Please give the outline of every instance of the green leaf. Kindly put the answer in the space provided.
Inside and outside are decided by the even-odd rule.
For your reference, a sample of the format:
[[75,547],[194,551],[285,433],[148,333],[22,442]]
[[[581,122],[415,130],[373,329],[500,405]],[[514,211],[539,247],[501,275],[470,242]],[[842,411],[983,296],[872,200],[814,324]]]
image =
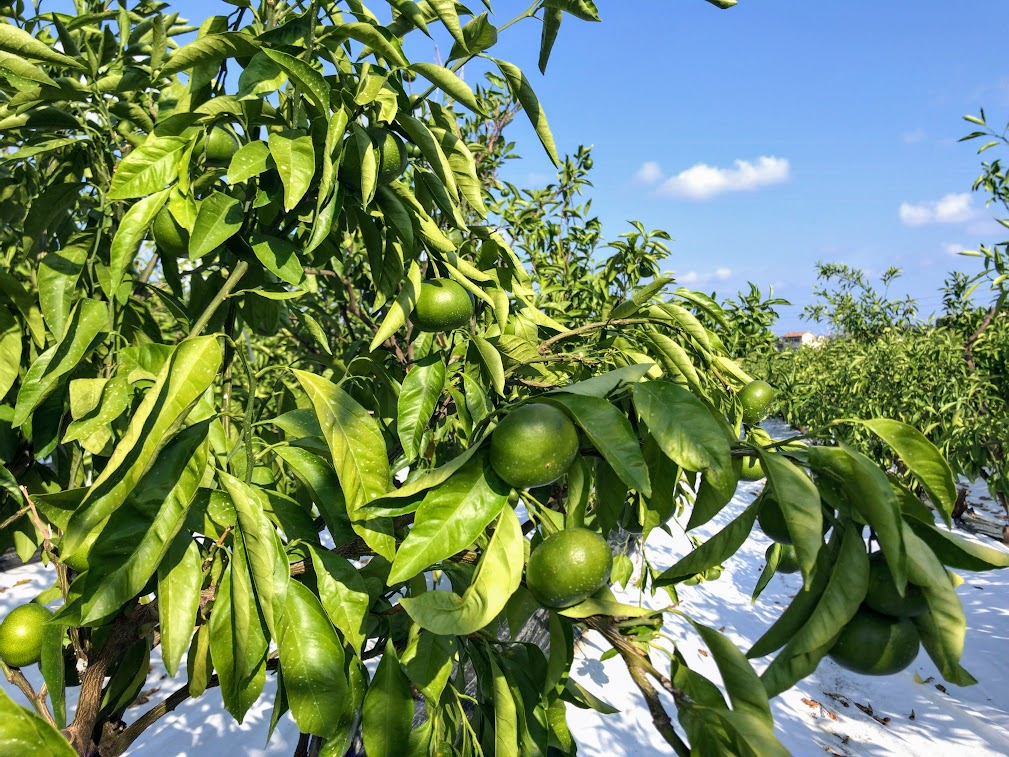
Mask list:
[[217,376],[223,359],[221,348],[216,337],[198,337],[185,340],[177,347],[138,407],[108,462],[91,486],[81,506],[70,520],[63,539],[63,557],[68,558],[76,553],[81,557],[84,548],[99,530],[101,526],[120,506],[154,462],[159,452]]
[[108,327],[108,306],[99,300],[82,299],[72,313],[63,339],[44,352],[33,362],[20,386],[11,425],[16,428],[21,426],[44,400],[57,389],[63,378],[75,368],[90,350],[99,334]]
[[[231,561],[225,570],[215,598],[209,621],[211,659],[220,681],[220,689],[226,710],[241,724],[248,710],[261,694],[265,681],[268,641],[259,612],[243,546],[240,535],[234,531],[235,538]],[[295,592],[287,592],[289,597]]]
[[[54,87],[60,86],[52,79],[38,66],[18,56],[0,50],[0,73],[16,87],[18,79]],[[7,160],[14,159],[11,155]]]
[[566,393],[601,398],[606,398],[626,386],[636,384],[643,380],[648,371],[653,367],[653,363],[642,363],[619,368],[583,381],[563,387],[551,390],[547,394]]
[[328,115],[330,111],[331,89],[322,74],[314,69],[306,62],[292,55],[270,48],[266,48],[262,51],[288,75],[290,79],[298,88],[318,109],[324,115]]
[[0,753],[10,755],[47,755],[47,757],[76,757],[76,752],[56,729],[39,716],[15,703],[4,690],[0,689]]
[[70,382],[70,403],[71,413],[75,420],[69,424],[63,436],[63,443],[79,440],[83,447],[94,454],[106,454],[105,449],[114,439],[111,425],[128,407],[132,393],[125,375],[118,374],[110,379],[77,379]]
[[0,24],[0,50],[19,58],[24,58],[79,70],[85,70],[84,66],[80,61],[56,51],[52,46],[34,38],[27,32],[11,23]]
[[818,554],[823,544],[823,512],[818,491],[815,485],[803,471],[783,456],[759,449],[760,462],[770,483],[770,488],[782,511],[788,532],[795,547],[797,559],[802,569],[805,586],[810,585]]
[[431,701],[438,702],[453,670],[453,661],[459,646],[454,637],[442,636],[421,630],[418,635],[416,644],[408,647],[401,659],[404,668],[411,681],[426,698]]
[[570,618],[581,619],[597,615],[625,617],[643,617],[655,613],[651,609],[619,602],[615,597],[609,586],[604,586],[594,594],[576,605],[555,611],[560,615]]
[[103,289],[110,299],[116,297],[121,283],[136,255],[141,243],[147,234],[149,227],[167,199],[170,190],[166,189],[136,202],[126,213],[120,223],[112,242],[108,278],[108,282],[102,281]]
[[[455,178],[450,163],[443,151],[440,143],[426,124],[404,112],[397,113],[396,120],[406,133],[409,138],[420,150],[423,157],[430,165],[435,174],[444,185],[446,191],[451,195],[452,199],[458,202],[459,194]],[[418,218],[424,218],[421,214],[417,213]]]
[[429,0],[429,4],[450,34],[455,42],[465,47],[465,39],[462,32],[462,28],[457,13],[455,0]]
[[[47,623],[42,626],[42,644],[39,668],[49,692],[49,697],[53,707],[53,714],[56,726],[61,729],[66,727],[65,664],[63,643],[67,633],[66,628],[55,623]],[[58,594],[59,586],[50,589]],[[41,603],[45,601],[40,597],[34,601]],[[2,726],[0,726],[0,734],[2,734]]]
[[476,456],[445,483],[429,492],[416,512],[413,527],[397,551],[388,580],[390,584],[401,583],[472,545],[507,504],[510,488],[496,476],[489,464],[488,455],[484,453]]
[[109,199],[118,200],[143,197],[163,190],[175,181],[183,164],[183,158],[192,141],[190,137],[172,136],[158,136],[152,133],[146,141],[126,155],[117,167],[107,194]]
[[209,423],[204,421],[181,432],[165,448],[117,512],[96,536],[88,558],[89,569],[74,585],[80,593],[80,625],[97,625],[117,612],[131,599],[141,592],[168,554],[183,525],[205,471],[208,460],[207,438]]
[[541,73],[545,75],[548,62],[551,53],[558,34],[564,16],[560,10],[554,9],[544,8],[543,15],[543,25],[541,35],[540,49],[538,61],[538,67]]
[[346,559],[330,551],[321,550],[313,545],[307,545],[315,571],[319,595],[324,609],[332,622],[342,634],[356,654],[360,654],[366,639],[365,622],[371,601],[364,579],[358,570]]
[[929,612],[914,619],[919,631],[924,648],[947,681],[963,686],[975,684],[977,680],[960,665],[967,625],[962,606],[944,566],[925,542],[917,536],[910,526],[905,524],[904,542],[907,548],[908,568],[908,578],[914,584],[920,586],[928,604]]
[[216,191],[201,201],[189,242],[189,257],[194,260],[213,251],[237,233],[242,226],[244,218],[240,202],[231,196]]
[[745,712],[768,725],[773,727],[773,720],[767,695],[757,674],[737,646],[716,630],[688,618],[691,623],[711,652],[719,671],[733,708],[737,712]]
[[477,335],[473,335],[473,342],[490,378],[494,391],[501,396],[505,396],[505,375],[503,363],[500,353],[489,341]]
[[409,66],[409,70],[421,75],[445,93],[459,102],[467,108],[478,115],[484,115],[472,90],[463,80],[447,68],[431,63],[416,63]]
[[657,381],[648,381],[633,385],[632,392],[636,411],[648,427],[649,431],[669,458],[686,470],[699,471],[711,468],[724,469],[731,466],[729,446],[724,432],[706,406],[689,391],[672,383]]
[[22,327],[6,307],[0,307],[0,399],[6,396],[17,379],[20,369],[22,354]]
[[641,451],[638,439],[626,416],[616,407],[606,400],[584,395],[565,394],[550,396],[549,402],[562,406],[584,431],[593,445],[627,486],[647,496],[652,493],[647,466]]
[[333,467],[320,456],[296,446],[278,446],[275,450],[278,457],[288,464],[294,472],[306,485],[331,535],[339,546],[356,538],[350,522],[343,493]]
[[546,117],[534,92],[531,85],[519,68],[508,62],[492,58],[493,62],[497,65],[505,79],[512,96],[522,107],[532,124],[535,131],[554,166],[560,168],[560,162],[552,135]]
[[271,154],[270,150],[266,143],[256,140],[243,145],[239,148],[232,158],[228,168],[227,179],[229,184],[236,184],[244,182],[251,178],[261,174],[270,168]]
[[601,20],[598,13],[598,10],[592,0],[544,0],[543,5],[546,8],[550,8],[562,10],[584,21],[598,22]]
[[814,446],[809,448],[808,460],[814,471],[824,474],[840,486],[847,499],[875,531],[898,590],[904,592],[907,580],[906,553],[903,540],[903,523],[899,501],[884,472],[868,458],[842,444],[838,447]]
[[445,482],[466,464],[481,449],[479,440],[459,455],[437,469],[422,474],[405,484],[399,489],[389,493],[373,501],[371,506],[376,511],[388,515],[393,513],[402,514],[415,511],[419,505],[419,501],[411,503],[418,495]]
[[157,572],[158,580],[157,597],[162,656],[169,676],[175,677],[180,662],[190,644],[200,604],[200,593],[203,581],[201,553],[197,544],[187,532],[177,536],[164,560],[159,564]]
[[831,647],[844,626],[853,618],[867,593],[869,578],[869,561],[859,527],[848,526],[842,538],[840,552],[826,587],[810,617],[788,642],[762,674],[761,679],[769,696],[776,696],[813,672],[822,658]]
[[220,470],[217,475],[231,499],[237,513],[242,540],[246,547],[257,600],[269,630],[275,639],[279,636],[280,616],[284,610],[285,596],[289,585],[290,569],[288,560],[276,529],[265,513],[270,507],[269,500],[261,490]]
[[253,233],[250,241],[254,253],[261,263],[270,271],[276,275],[283,281],[296,286],[302,283],[304,279],[304,270],[297,254],[299,247],[287,239],[267,235],[257,231]]
[[930,524],[926,524],[909,517],[906,522],[918,537],[926,543],[944,565],[958,569],[974,571],[983,571],[1009,567],[1009,553],[954,536]]
[[217,63],[228,58],[251,57],[259,50],[256,42],[248,34],[240,32],[223,32],[204,35],[178,49],[170,57],[167,63],[160,72],[161,76],[168,76],[200,66]]
[[419,626],[436,634],[449,635],[467,635],[483,628],[502,612],[510,597],[520,585],[524,563],[524,540],[517,517],[509,506],[502,511],[494,533],[478,566],[472,582],[462,596],[442,590],[428,591],[415,598],[402,598],[401,603],[408,614]]
[[[71,243],[59,249],[50,250],[41,258],[38,270],[39,300],[44,318],[54,337],[58,340],[62,339],[81,273],[91,252],[93,236],[85,236],[78,239],[71,239]],[[0,397],[4,392],[3,383],[0,379]]]
[[720,564],[736,553],[751,532],[757,514],[758,502],[753,502],[743,512],[716,534],[655,578],[654,586],[659,587],[675,583],[681,579],[689,577]]
[[391,523],[383,519],[368,520],[360,510],[363,506],[389,490],[391,476],[384,437],[376,420],[350,395],[330,381],[305,371],[295,370],[295,374],[312,403],[332,455],[334,466],[346,500],[348,513],[355,530],[377,552],[391,561],[395,555],[395,542],[391,529]]
[[447,369],[440,355],[434,353],[416,362],[404,378],[397,402],[397,434],[408,462],[414,460],[421,452],[420,445],[425,431],[444,388]]
[[493,655],[488,655],[492,679],[492,697],[494,709],[494,721],[495,757],[517,757],[521,754],[519,746],[519,734],[521,733],[518,710],[522,705],[521,698],[517,701],[508,678],[495,662]]
[[352,723],[354,715],[345,667],[345,654],[344,649],[318,598],[307,587],[293,580],[286,593],[285,610],[281,617],[281,633],[278,644],[287,698],[293,718],[301,731],[331,738],[341,735]]
[[269,134],[269,151],[275,162],[285,189],[284,209],[289,212],[295,208],[308,191],[315,173],[315,152],[311,136],[291,136],[287,133],[274,133]]
[[403,753],[403,747],[409,740],[414,712],[414,703],[409,681],[399,662],[391,639],[389,638],[377,669],[365,695],[362,716],[362,730],[365,749],[369,757],[395,757]]
[[730,734],[734,734],[737,741],[742,742],[748,749],[747,753],[769,757],[789,757],[790,753],[775,736],[772,725],[750,712],[735,709],[730,711],[721,710],[717,712],[718,717],[727,727]]
[[820,552],[811,584],[801,589],[770,628],[762,635],[745,655],[750,658],[766,656],[785,645],[799,630],[811,616],[832,575],[832,568],[840,549],[841,539],[832,537],[827,549]]
[[904,463],[913,477],[918,481],[936,506],[947,526],[951,528],[951,518],[953,509],[956,503],[957,492],[952,470],[937,448],[917,429],[894,420],[878,418],[869,420],[852,420],[868,428],[894,450]]
[[328,36],[335,40],[354,39],[372,50],[375,55],[386,59],[389,63],[399,67],[405,67],[409,64],[400,47],[398,40],[391,36],[385,36],[381,27],[362,22],[350,22],[333,27]]

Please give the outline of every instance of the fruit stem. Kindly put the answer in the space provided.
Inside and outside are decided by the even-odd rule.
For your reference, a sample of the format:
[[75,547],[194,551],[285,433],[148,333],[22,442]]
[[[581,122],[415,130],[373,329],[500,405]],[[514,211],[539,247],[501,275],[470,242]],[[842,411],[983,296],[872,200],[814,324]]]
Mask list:
[[240,260],[232,271],[227,280],[208,305],[189,333],[190,337],[198,336],[206,327],[218,308],[229,295],[249,268],[248,262]]

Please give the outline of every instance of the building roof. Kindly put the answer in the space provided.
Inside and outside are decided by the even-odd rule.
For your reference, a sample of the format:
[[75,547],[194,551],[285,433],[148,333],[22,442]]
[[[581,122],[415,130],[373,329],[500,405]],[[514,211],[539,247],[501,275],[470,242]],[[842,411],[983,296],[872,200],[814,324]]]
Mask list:
[[813,332],[807,331],[803,331],[799,332],[789,332],[782,335],[782,338],[800,338],[805,335],[808,334],[812,335]]

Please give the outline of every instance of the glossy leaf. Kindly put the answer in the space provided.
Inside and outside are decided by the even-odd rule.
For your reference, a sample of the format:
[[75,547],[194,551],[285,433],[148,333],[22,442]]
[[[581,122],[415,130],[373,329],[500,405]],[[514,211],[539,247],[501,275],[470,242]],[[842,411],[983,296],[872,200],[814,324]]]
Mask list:
[[0,400],[7,395],[18,377],[22,354],[22,329],[17,321],[6,308],[0,306]]
[[199,337],[184,341],[175,350],[133,415],[126,430],[105,467],[92,484],[80,508],[70,520],[63,542],[64,557],[68,557],[81,549],[111,514],[118,509],[152,464],[172,433],[186,417],[191,409],[217,376],[223,357],[219,343],[215,337]]
[[32,37],[29,33],[12,24],[1,24],[0,29],[0,50],[14,56],[79,70],[85,69],[81,62],[57,51],[52,46]]
[[397,658],[395,647],[390,639],[387,643],[377,669],[365,696],[362,715],[362,732],[365,749],[369,757],[394,757],[403,753],[403,745],[409,741],[414,711],[414,703],[409,681]]
[[235,539],[232,559],[225,571],[217,592],[209,623],[210,633],[210,651],[214,668],[220,678],[220,689],[226,710],[241,724],[248,710],[261,694],[265,681],[268,641],[258,607],[244,549],[240,537]]
[[208,454],[206,440],[209,424],[202,422],[183,431],[163,449],[149,470],[117,511],[115,519],[108,520],[95,539],[88,558],[89,571],[73,585],[80,591],[80,624],[95,625],[117,612],[143,589],[168,554],[184,522],[206,469]]
[[321,603],[330,619],[356,654],[360,654],[366,639],[365,623],[371,600],[363,578],[358,570],[347,559],[332,552],[320,549],[313,545],[308,545]]
[[0,690],[0,754],[21,755],[44,754],[48,757],[76,757],[76,752],[57,730],[39,716],[15,703],[4,690]]
[[550,396],[550,401],[562,406],[582,429],[593,445],[627,486],[647,496],[652,493],[647,468],[636,436],[626,416],[616,407],[606,400],[584,395],[561,394]]
[[165,189],[136,202],[127,212],[120,223],[112,242],[108,278],[101,281],[103,290],[110,299],[117,296],[121,284],[139,249],[141,243],[145,237],[152,222],[167,200],[170,190]]
[[788,642],[762,674],[761,679],[769,696],[777,695],[811,673],[836,639],[841,630],[854,616],[866,595],[869,581],[869,561],[859,529],[849,527],[844,533],[839,554],[826,587],[810,617]]
[[293,717],[301,731],[330,738],[340,735],[353,718],[353,711],[349,706],[349,686],[345,671],[345,651],[319,600],[306,586],[294,581],[290,585],[285,598],[285,610],[281,616],[281,632],[278,644],[287,700]]
[[632,391],[635,409],[647,426],[649,431],[669,458],[685,469],[693,471],[700,471],[710,468],[724,469],[730,466],[729,446],[724,433],[706,407],[689,391],[671,383],[655,381],[634,384]]
[[442,590],[428,591],[415,598],[402,598],[401,604],[413,620],[424,629],[443,635],[464,635],[476,632],[492,621],[503,609],[520,584],[524,565],[524,539],[516,516],[512,508],[505,508],[500,517],[496,529],[478,566],[472,582],[462,596]]
[[289,563],[276,529],[265,513],[270,507],[267,497],[261,490],[219,470],[217,475],[230,497],[238,516],[238,524],[247,553],[257,600],[269,630],[275,639],[279,634],[279,617],[283,610],[290,577]]
[[161,137],[153,134],[141,145],[127,154],[117,168],[112,180],[108,194],[109,199],[126,199],[144,197],[161,191],[174,182],[179,174],[184,153],[191,143],[191,138],[171,136]]
[[760,450],[759,455],[761,464],[770,484],[771,490],[784,516],[786,527],[794,545],[806,586],[810,585],[817,556],[823,544],[823,513],[819,493],[812,481],[800,468],[783,456]]
[[723,562],[736,553],[750,533],[756,519],[758,503],[756,502],[747,507],[744,511],[720,531],[659,575],[653,584],[658,587],[675,583],[682,579],[702,572]]
[[397,434],[407,460],[414,460],[420,453],[420,444],[424,433],[444,388],[446,373],[445,362],[435,353],[416,362],[404,378],[398,399]]
[[906,553],[903,541],[903,524],[899,502],[884,472],[865,456],[845,446],[836,447],[816,446],[809,448],[808,459],[812,469],[828,476],[841,487],[850,503],[866,520],[875,532],[898,590],[903,592],[907,579]]
[[[65,327],[68,320],[81,273],[91,250],[92,241],[90,237],[84,237],[57,250],[50,250],[42,257],[38,271],[39,300],[44,318],[55,338],[59,340],[63,338]],[[5,392],[2,378],[0,378],[0,397]],[[3,352],[2,337],[0,335],[0,352]]]
[[957,494],[953,473],[948,463],[936,447],[917,429],[894,420],[875,418],[875,419],[857,421],[868,428],[894,450],[904,463],[913,477],[922,485],[931,500],[936,506],[947,526],[951,526],[951,515],[956,502]]
[[62,378],[75,369],[91,348],[97,336],[108,327],[108,309],[106,304],[93,299],[82,299],[72,313],[63,339],[44,352],[33,362],[21,384],[11,424],[15,427],[21,426],[41,404],[58,386]]
[[195,260],[211,252],[235,235],[242,226],[244,216],[239,200],[217,191],[201,201],[189,242],[189,257]]
[[390,560],[394,559],[395,542],[391,532],[391,524],[381,519],[367,519],[359,511],[365,504],[385,493],[389,488],[391,476],[384,438],[376,421],[361,405],[342,389],[329,381],[308,372],[295,370],[295,374],[313,404],[331,453],[353,527],[375,551]]
[[271,272],[277,276],[283,281],[296,286],[302,283],[304,276],[304,271],[298,256],[298,246],[286,239],[255,232],[250,239],[252,250],[261,263]]
[[200,604],[200,592],[203,580],[201,554],[196,542],[186,533],[177,536],[165,558],[158,567],[157,574],[158,581],[157,588],[160,643],[164,663],[169,676],[175,677],[180,662],[191,642]]
[[414,525],[396,553],[389,579],[390,583],[404,582],[431,566],[469,547],[506,506],[510,487],[499,479],[490,466],[487,454],[479,454],[442,485],[429,491],[415,514]]
[[314,146],[310,136],[298,136],[271,132],[269,136],[269,151],[275,162],[285,189],[284,208],[289,211],[296,207],[310,187],[315,171],[316,162]]
[[545,115],[530,83],[521,70],[512,64],[502,60],[492,59],[496,64],[504,77],[512,96],[522,107],[529,119],[547,154],[555,167],[560,167],[560,161],[557,153],[556,146]]

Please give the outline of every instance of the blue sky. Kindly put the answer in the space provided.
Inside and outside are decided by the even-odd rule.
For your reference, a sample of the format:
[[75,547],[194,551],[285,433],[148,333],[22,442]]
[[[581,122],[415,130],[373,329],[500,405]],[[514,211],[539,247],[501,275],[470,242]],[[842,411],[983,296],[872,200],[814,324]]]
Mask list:
[[[668,266],[693,287],[730,296],[750,280],[797,304],[782,311],[781,329],[803,327],[798,307],[810,301],[816,260],[845,262],[877,273],[894,264],[905,271],[890,291],[918,297],[925,315],[939,308],[942,278],[953,268],[972,271],[975,261],[950,252],[1006,238],[971,185],[979,171],[978,144],[956,142],[971,129],[960,117],[984,107],[990,123],[1002,125],[1009,117],[1009,76],[1000,39],[1009,28],[1009,3],[986,0],[847,0],[743,0],[732,10],[720,11],[700,0],[604,2],[599,3],[602,24],[564,21],[545,79],[535,71],[536,37],[518,25],[502,36],[501,53],[530,73],[561,150],[572,151],[580,143],[594,145],[593,204],[610,237],[622,232],[629,217],[669,231],[675,240]],[[528,158],[508,170],[513,181],[541,181],[550,171],[531,134],[523,133],[518,148]]]
[[[668,266],[685,285],[729,297],[752,281],[796,304],[783,310],[780,331],[804,326],[798,311],[810,301],[816,260],[846,262],[876,274],[893,264],[905,271],[890,291],[917,297],[926,316],[940,307],[939,287],[949,269],[974,270],[974,261],[950,252],[1004,239],[981,195],[969,193],[980,166],[975,145],[956,142],[970,128],[960,117],[984,107],[993,125],[1009,121],[1009,77],[1002,40],[1009,29],[1009,3],[996,0],[742,0],[736,8],[722,12],[702,0],[598,0],[602,24],[585,23],[566,15],[545,78],[536,69],[540,24],[530,19],[505,31],[493,53],[522,67],[538,93],[561,152],[573,152],[579,144],[594,145],[593,204],[609,239],[626,230],[628,218],[669,231],[675,240]],[[509,165],[504,177],[521,185],[544,184],[552,170],[531,130],[521,119],[511,134],[524,158]],[[209,12],[231,12],[232,6],[184,1],[177,6],[195,22]],[[499,25],[527,6],[527,2],[496,0],[494,21]],[[413,60],[437,59],[432,44],[410,46]],[[463,73],[472,84],[480,73],[473,65]],[[377,13],[385,4],[371,0]]]

